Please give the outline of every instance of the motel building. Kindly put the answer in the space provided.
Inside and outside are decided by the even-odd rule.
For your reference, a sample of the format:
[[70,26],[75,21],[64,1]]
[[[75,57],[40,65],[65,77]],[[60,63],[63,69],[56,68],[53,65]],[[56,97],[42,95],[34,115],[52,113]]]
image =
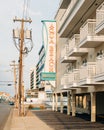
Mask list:
[[57,28],[57,39],[56,37],[57,42],[56,49],[57,49],[56,66],[56,87],[53,96],[53,110],[56,111],[60,111],[62,114],[64,110],[66,107],[67,113],[68,115],[73,116],[77,116],[75,115],[79,113],[82,114],[87,114],[91,116],[91,122],[96,122],[96,116],[104,115],[104,4],[103,0],[60,0],[60,4],[56,14],[55,17]]

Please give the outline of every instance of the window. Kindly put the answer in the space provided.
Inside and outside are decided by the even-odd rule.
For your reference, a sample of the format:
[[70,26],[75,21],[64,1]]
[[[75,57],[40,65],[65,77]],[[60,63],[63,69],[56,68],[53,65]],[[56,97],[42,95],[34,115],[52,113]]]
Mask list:
[[87,59],[86,58],[82,61],[82,65],[85,66],[87,65]]
[[104,55],[103,50],[101,50],[97,52],[96,58],[98,59],[102,59],[103,55]]

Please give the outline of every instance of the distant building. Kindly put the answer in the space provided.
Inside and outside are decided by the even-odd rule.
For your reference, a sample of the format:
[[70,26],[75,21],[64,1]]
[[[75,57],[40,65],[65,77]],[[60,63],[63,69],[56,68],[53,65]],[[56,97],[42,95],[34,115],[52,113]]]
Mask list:
[[44,71],[45,57],[45,51],[44,46],[43,44],[38,54],[39,58],[38,62],[36,66],[36,84],[37,88],[42,89],[43,88],[44,90],[44,82],[42,82],[40,76],[42,74],[40,73]]
[[30,70],[30,89],[36,89],[36,67],[34,67],[34,68]]
[[5,92],[0,92],[0,101],[8,101],[13,100],[11,101],[15,100],[10,96],[11,95]]
[[44,86],[45,88],[43,81],[41,81],[40,75],[43,70],[44,70],[45,54],[44,46],[43,44],[38,54],[39,58],[38,62],[35,68],[31,70],[30,77],[30,89],[26,91],[26,99],[28,102],[32,102],[36,103],[34,102],[40,103],[44,102],[46,95],[45,97]]

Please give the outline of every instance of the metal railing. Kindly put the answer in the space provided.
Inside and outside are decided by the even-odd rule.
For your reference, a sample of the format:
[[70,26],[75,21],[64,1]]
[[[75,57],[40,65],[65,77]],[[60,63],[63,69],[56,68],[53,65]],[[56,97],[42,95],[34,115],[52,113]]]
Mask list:
[[69,50],[69,45],[65,45],[63,49],[62,47],[61,54],[61,58],[62,58],[66,56],[67,58]]
[[73,71],[66,74],[64,74],[64,75],[61,79],[61,85],[72,85],[78,83],[79,79],[79,71],[80,70],[77,69],[73,70]]
[[88,62],[86,66],[81,66],[80,70],[79,71],[80,76],[80,80],[84,79],[88,79],[86,78],[91,79],[96,75],[96,63],[94,62]]
[[94,19],[88,19],[82,26],[80,29],[80,42],[84,40],[87,36],[95,36],[96,35],[95,32],[96,20]]
[[69,54],[74,48],[78,48],[78,46],[80,39],[80,34],[75,34],[71,39],[69,43]]
[[68,85],[69,83],[68,79],[69,81],[69,74],[67,73],[63,75],[61,79],[61,85]]
[[96,26],[99,26],[103,21],[104,23],[104,1],[98,8],[96,11]]
[[97,59],[96,62],[96,75],[104,73],[104,65],[103,67],[104,63],[104,57]]

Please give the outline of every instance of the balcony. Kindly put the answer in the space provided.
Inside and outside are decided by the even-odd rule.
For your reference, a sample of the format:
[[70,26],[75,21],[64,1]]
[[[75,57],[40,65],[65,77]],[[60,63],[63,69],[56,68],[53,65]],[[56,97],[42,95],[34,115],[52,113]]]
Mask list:
[[[86,21],[91,14],[91,12],[92,12],[101,4],[103,0],[95,0],[97,1],[89,0],[71,0],[70,4],[69,2],[68,4],[69,4],[64,14],[60,19],[58,32],[61,38],[62,37],[69,37],[67,36],[71,37],[79,28],[82,24],[82,22]],[[64,1],[65,3],[65,0],[62,0],[62,4],[61,4],[62,6]]]
[[71,39],[69,45],[69,49],[68,56],[72,56],[79,57],[83,55],[88,53],[88,49],[86,48],[80,48],[78,47],[80,40],[80,34],[75,34]]
[[69,89],[76,88],[78,86],[79,76],[79,70],[78,69],[74,69],[73,71],[66,74],[64,74],[64,75],[61,79],[61,83],[62,89]]
[[99,82],[103,82],[104,85],[104,57],[97,59],[96,64],[96,72],[95,81]]
[[88,62],[87,65],[83,66],[82,65],[79,71],[80,78],[79,85],[80,86],[92,85],[95,84],[94,79],[95,73],[96,75],[96,63],[94,62]]
[[[75,5],[75,3],[78,1],[76,0],[71,0],[70,5],[69,3],[68,6],[63,15],[61,16],[59,24],[59,30],[58,30],[60,34],[62,29],[64,26],[66,25],[64,25],[67,18],[71,12],[71,11]],[[64,0],[61,2],[63,3]],[[61,3],[61,5],[62,5],[62,4]],[[69,0],[69,1],[70,1],[70,0]]]
[[96,26],[95,30],[96,34],[103,34],[104,36],[104,3],[102,3],[96,11]]
[[60,8],[62,9],[66,9],[68,6],[71,0],[61,0],[60,3]]
[[79,87],[78,84],[80,78],[79,77],[79,69],[74,69],[73,74],[74,76],[72,77],[74,77],[72,81],[73,85],[72,83],[72,87],[76,87],[74,88]]
[[84,48],[94,48],[98,46],[103,43],[104,43],[104,36],[100,35],[97,35],[95,32],[96,23],[95,19],[88,19],[82,26],[80,29],[80,40],[79,47]]
[[69,78],[69,74],[67,73],[68,74],[64,74],[61,79],[61,89],[68,89],[68,87],[69,81],[68,83]]
[[61,63],[71,63],[76,61],[77,60],[76,57],[68,57],[69,47],[69,45],[65,45],[61,52],[61,61],[60,59]]

